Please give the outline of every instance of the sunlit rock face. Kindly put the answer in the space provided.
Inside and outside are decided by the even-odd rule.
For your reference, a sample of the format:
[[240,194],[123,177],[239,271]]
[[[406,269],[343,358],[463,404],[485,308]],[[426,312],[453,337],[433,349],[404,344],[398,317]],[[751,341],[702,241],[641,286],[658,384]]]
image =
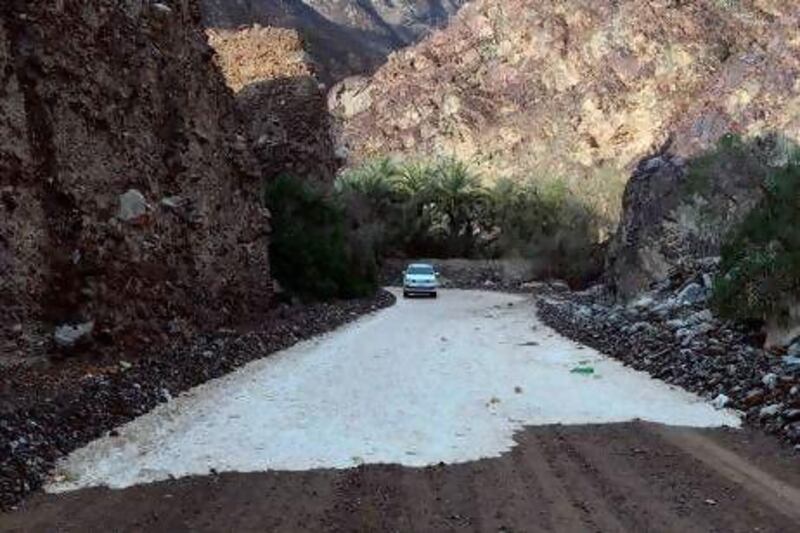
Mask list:
[[324,87],[319,81],[301,38],[295,30],[255,25],[234,29],[208,29],[209,40],[216,53],[216,60],[228,85],[234,93],[239,114],[247,129],[250,147],[259,161],[262,175],[267,179],[285,174],[324,184],[330,184],[340,164],[333,147]]
[[352,163],[383,154],[451,154],[477,163],[487,177],[508,176],[520,179],[563,180],[606,219],[609,229],[617,223],[624,186],[637,162],[669,144],[672,152],[687,158],[714,144],[724,134],[732,131],[746,135],[776,130],[791,138],[800,138],[800,38],[797,32],[800,4],[778,0],[744,0],[733,3],[708,0],[694,2],[623,0],[511,0],[503,1],[477,0],[464,7],[448,26],[417,45],[398,53],[368,81],[349,82],[334,89],[330,105],[340,121],[339,151],[348,154]]
[[244,25],[257,25],[296,29],[308,45],[309,53],[317,63],[321,78],[326,82],[337,81],[349,75],[370,72],[385,62],[391,52],[414,43],[433,29],[445,25],[449,19],[468,0],[403,0],[390,2],[365,0],[256,0],[252,1],[232,0],[202,0],[206,26],[213,28],[234,28]]

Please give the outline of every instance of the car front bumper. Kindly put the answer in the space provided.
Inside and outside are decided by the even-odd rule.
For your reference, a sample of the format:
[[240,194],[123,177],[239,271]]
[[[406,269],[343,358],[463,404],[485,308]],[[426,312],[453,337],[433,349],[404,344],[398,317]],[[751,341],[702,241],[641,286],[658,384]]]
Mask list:
[[430,286],[404,285],[403,289],[405,294],[434,294],[437,292],[438,286]]

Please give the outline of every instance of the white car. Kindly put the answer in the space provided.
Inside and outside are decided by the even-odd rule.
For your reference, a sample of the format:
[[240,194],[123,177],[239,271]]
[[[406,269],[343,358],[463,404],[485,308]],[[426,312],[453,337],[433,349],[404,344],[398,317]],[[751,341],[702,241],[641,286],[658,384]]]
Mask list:
[[403,294],[405,298],[414,295],[427,295],[436,298],[439,285],[438,280],[438,273],[432,265],[423,263],[417,263],[409,265],[403,274]]

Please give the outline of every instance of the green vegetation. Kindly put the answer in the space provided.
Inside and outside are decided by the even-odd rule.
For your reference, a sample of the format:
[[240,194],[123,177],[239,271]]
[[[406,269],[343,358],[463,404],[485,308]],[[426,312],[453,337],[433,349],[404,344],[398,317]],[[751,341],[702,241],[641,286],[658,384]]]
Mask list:
[[371,243],[381,256],[496,258],[503,257],[522,257],[534,262],[534,275],[562,277],[578,285],[599,273],[600,261],[595,229],[598,225],[597,217],[585,205],[575,202],[561,180],[548,180],[544,182],[500,180],[489,187],[467,163],[450,158],[433,161],[417,161],[398,163],[388,159],[374,161],[342,174],[335,187],[353,222],[352,231],[368,234]]
[[345,298],[363,295],[376,288],[379,262],[385,257],[486,258],[524,258],[531,261],[533,276],[562,278],[575,285],[584,284],[599,275],[602,267],[602,256],[597,240],[598,219],[589,208],[575,201],[562,180],[525,181],[499,180],[489,187],[469,164],[451,158],[432,161],[397,162],[389,159],[376,160],[341,174],[332,192],[327,193],[299,180],[284,176],[270,182],[265,188],[265,203],[272,213],[274,230],[270,243],[273,274],[289,293],[307,299]]
[[375,259],[370,247],[348,234],[345,211],[334,200],[312,186],[290,177],[282,176],[267,184],[264,195],[265,204],[271,211],[274,228],[270,243],[270,256],[273,274],[289,292],[305,299],[351,298],[366,295],[377,288],[377,273]]
[[789,309],[800,295],[800,151],[794,147],[782,152],[788,155],[780,166],[769,170],[762,184],[763,198],[744,220],[728,237],[723,247],[721,271],[715,282],[713,302],[718,311],[725,317],[742,320],[763,320],[769,318],[788,318]]
[[723,137],[714,149],[692,160],[685,185],[685,192],[691,194],[708,194],[719,177],[728,175],[732,173],[749,176],[753,184],[764,180],[769,170],[766,158],[769,151],[762,146],[758,146],[761,140],[749,141],[742,140],[741,136],[729,134]]

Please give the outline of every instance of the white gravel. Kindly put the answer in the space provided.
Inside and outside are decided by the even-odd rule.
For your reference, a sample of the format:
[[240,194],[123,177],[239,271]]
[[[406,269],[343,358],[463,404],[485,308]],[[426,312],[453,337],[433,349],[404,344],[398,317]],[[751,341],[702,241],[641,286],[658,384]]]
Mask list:
[[[101,438],[61,462],[47,490],[58,492],[93,486],[123,487],[175,477],[230,471],[298,470],[351,467],[361,463],[397,463],[410,466],[463,462],[500,455],[514,446],[513,434],[525,425],[607,423],[640,419],[667,424],[698,427],[739,426],[741,420],[731,411],[718,410],[696,396],[648,377],[557,335],[536,320],[532,301],[521,297],[496,293],[443,290],[438,300],[400,300],[397,305],[336,332],[250,364],[229,375],[199,387],[120,428],[120,436]],[[593,376],[572,373],[571,369],[581,364],[594,368]]]

